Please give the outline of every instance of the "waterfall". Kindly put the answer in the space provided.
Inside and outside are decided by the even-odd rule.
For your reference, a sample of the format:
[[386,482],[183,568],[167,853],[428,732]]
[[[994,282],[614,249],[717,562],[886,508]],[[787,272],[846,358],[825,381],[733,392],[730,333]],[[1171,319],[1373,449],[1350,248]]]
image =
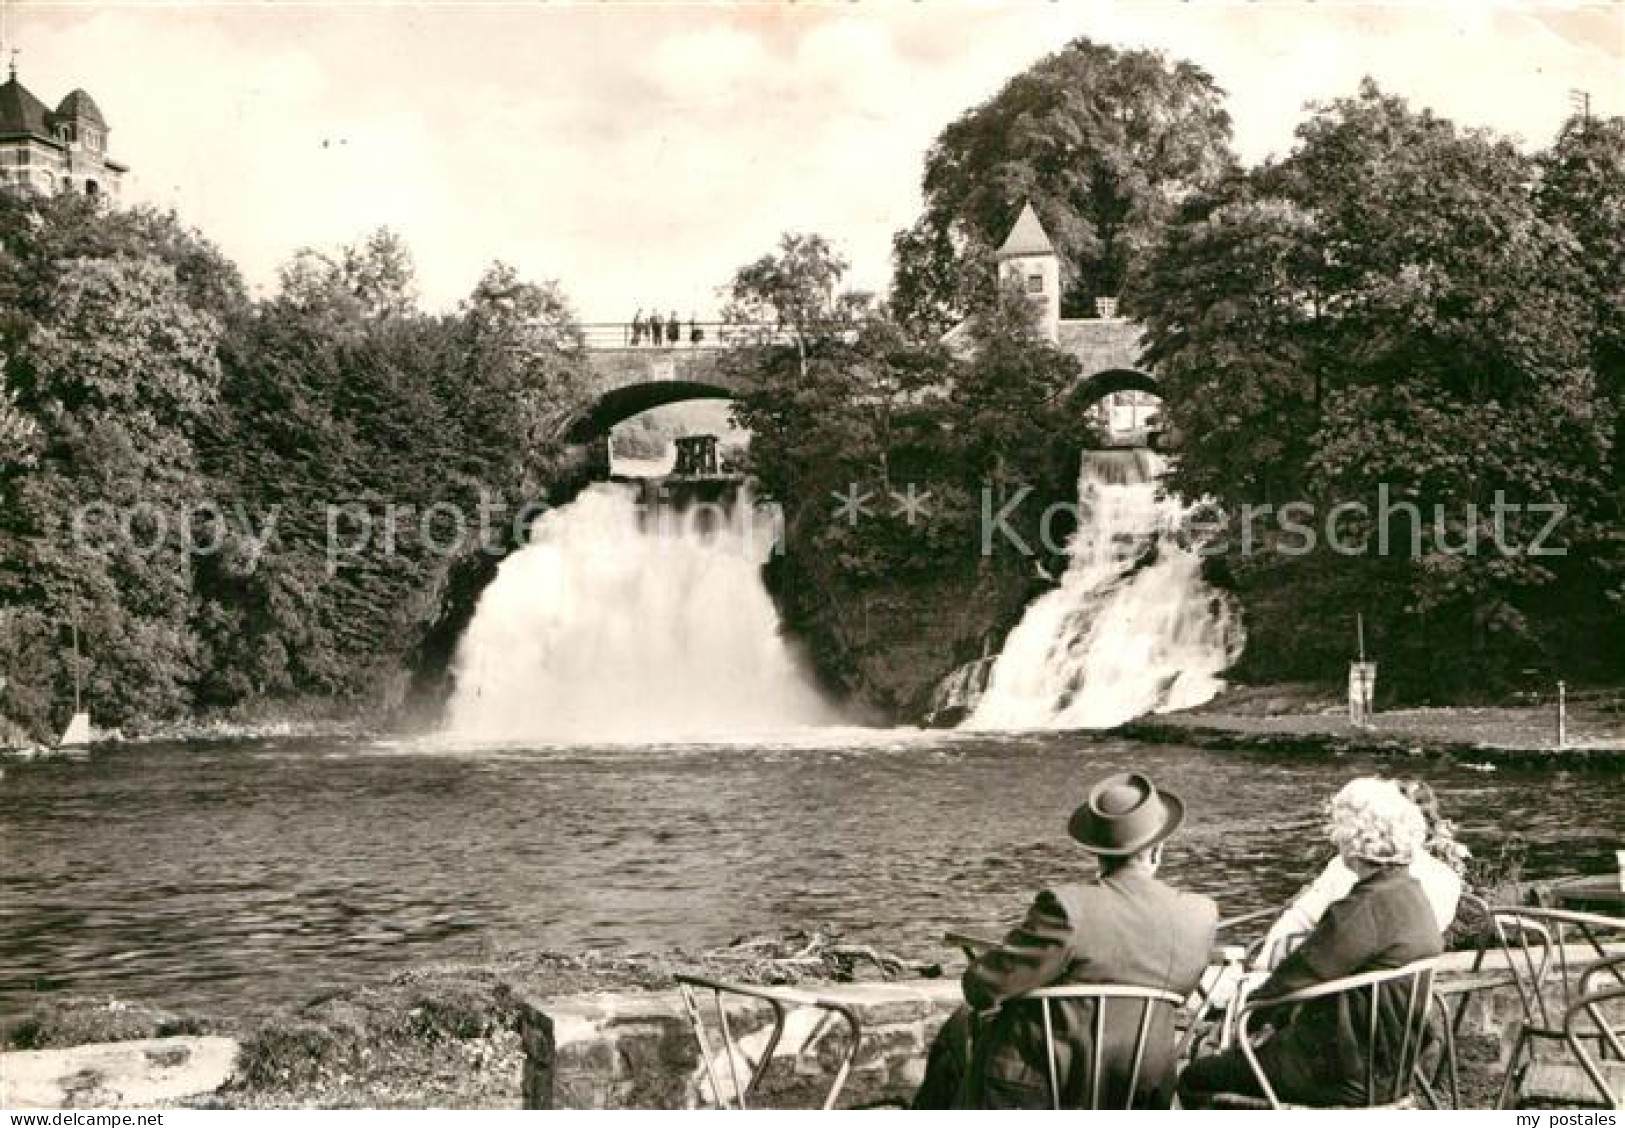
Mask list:
[[1240,655],[1241,631],[1231,598],[1203,582],[1200,557],[1173,537],[1188,509],[1177,497],[1159,496],[1158,480],[1166,464],[1160,456],[1145,450],[1118,450],[1086,454],[1079,477],[1079,527],[1069,547],[1070,563],[1059,585],[1033,602],[1008,638],[988,677],[986,689],[964,726],[976,729],[1107,728],[1146,713],[1189,707],[1210,699],[1222,688],[1221,673]]
[[759,574],[780,533],[777,511],[753,504],[743,490],[728,500],[689,507],[645,505],[633,484],[594,484],[569,505],[546,514],[533,529],[529,545],[504,561],[496,578],[482,595],[454,663],[455,687],[446,724],[454,738],[570,743],[701,740],[770,733],[836,721],[780,634],[778,616]]

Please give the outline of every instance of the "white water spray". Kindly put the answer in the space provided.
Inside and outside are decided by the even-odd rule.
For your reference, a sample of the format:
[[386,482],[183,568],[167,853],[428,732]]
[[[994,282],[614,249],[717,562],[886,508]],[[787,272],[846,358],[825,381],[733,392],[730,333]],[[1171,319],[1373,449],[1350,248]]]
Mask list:
[[599,483],[537,523],[529,545],[506,560],[481,599],[455,659],[455,690],[448,712],[448,735],[462,739],[564,743],[681,741],[729,738],[836,722],[780,634],[778,616],[759,574],[778,536],[778,516],[742,494],[730,506],[706,505],[683,511],[640,507],[637,487]]
[[1031,604],[993,665],[986,689],[964,726],[973,729],[1106,728],[1147,713],[1190,707],[1212,698],[1223,686],[1220,674],[1239,654],[1242,633],[1230,599],[1201,580],[1201,559],[1171,536],[1188,511],[1178,498],[1157,496],[1164,460],[1147,450],[1097,452],[1086,455],[1079,480],[1080,525],[1069,547],[1070,564],[1059,585]]

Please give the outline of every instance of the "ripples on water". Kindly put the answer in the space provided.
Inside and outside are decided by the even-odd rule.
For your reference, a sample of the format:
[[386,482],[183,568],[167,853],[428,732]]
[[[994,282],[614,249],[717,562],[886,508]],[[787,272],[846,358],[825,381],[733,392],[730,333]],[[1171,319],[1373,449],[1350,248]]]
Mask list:
[[[1329,856],[1317,829],[1320,804],[1341,781],[1391,766],[1355,757],[1302,759],[1101,742],[1076,733],[1017,736],[831,731],[786,744],[537,748],[323,740],[134,746],[99,752],[88,761],[9,765],[0,786],[0,1015],[26,1009],[35,991],[95,992],[224,1014],[251,1012],[389,974],[418,961],[471,958],[511,948],[662,950],[723,944],[738,936],[801,927],[832,927],[895,950],[930,955],[947,926],[997,927],[1018,916],[1037,887],[1090,872],[1085,856],[1064,837],[1065,820],[1089,782],[1113,770],[1143,769],[1187,800],[1190,821],[1171,847],[1164,871],[1174,883],[1215,894],[1226,915],[1281,901]],[[1622,807],[1612,780],[1570,773],[1485,772],[1431,765],[1425,771],[1471,848],[1483,852],[1513,828],[1530,841],[1533,876],[1611,866]]]

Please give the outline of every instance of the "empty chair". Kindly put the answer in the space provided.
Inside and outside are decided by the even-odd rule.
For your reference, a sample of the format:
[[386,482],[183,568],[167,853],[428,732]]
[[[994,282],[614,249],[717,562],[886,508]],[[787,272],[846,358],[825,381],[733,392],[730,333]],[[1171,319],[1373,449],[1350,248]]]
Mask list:
[[[841,1018],[849,1033],[819,1107],[834,1108],[862,1043],[861,1021],[845,1004],[804,991],[721,981],[694,975],[677,975],[676,979],[690,1025],[698,1042],[703,1072],[716,1107],[745,1109],[763,1079],[783,1039],[789,1014],[795,1009],[808,1008],[823,1012],[821,1022]],[[772,1012],[772,1025],[757,1050],[754,1060],[747,1056],[742,1039],[735,1036],[735,1023],[742,1020],[744,1009],[765,1002]],[[714,1052],[697,994],[709,993],[721,1043],[719,1050]],[[822,1029],[820,1025],[806,1040],[811,1043]],[[729,1001],[736,1009],[730,1016]]]
[[[1593,1093],[1596,1078],[1587,1074],[1583,1060],[1570,1053],[1571,1047],[1586,1040],[1607,1044],[1612,1032],[1601,1021],[1601,1005],[1576,1006],[1585,990],[1599,990],[1598,979],[1610,979],[1615,987],[1625,988],[1625,971],[1618,960],[1605,958],[1597,962],[1576,958],[1565,941],[1575,935],[1583,936],[1599,951],[1596,932],[1625,930],[1625,920],[1596,914],[1553,909],[1496,907],[1490,912],[1497,945],[1518,993],[1522,1013],[1496,1107],[1504,1108],[1510,1099],[1538,1104],[1581,1103],[1585,1094]],[[1541,1057],[1537,1051],[1541,1043],[1556,1044],[1560,1055]],[[1589,1014],[1598,1020],[1592,1024],[1582,1020]]]

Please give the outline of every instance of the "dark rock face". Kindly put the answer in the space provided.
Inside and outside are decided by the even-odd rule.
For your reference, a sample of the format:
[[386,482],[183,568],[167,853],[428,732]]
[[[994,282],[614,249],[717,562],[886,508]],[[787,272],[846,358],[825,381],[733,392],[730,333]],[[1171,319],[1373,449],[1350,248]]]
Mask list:
[[[855,588],[841,583],[816,561],[774,556],[765,574],[788,631],[802,643],[827,692],[848,704],[861,717],[897,723],[921,723],[933,714],[940,683],[962,665],[998,653],[1029,601],[1050,584],[1034,571],[1011,568],[957,569],[929,579]],[[944,714],[934,724],[956,723]]]
[[556,1055],[553,1022],[546,1014],[529,1004],[521,1004],[519,1029],[524,1058],[522,1081],[522,1106],[528,1109],[554,1109],[554,1082],[556,1071]]

